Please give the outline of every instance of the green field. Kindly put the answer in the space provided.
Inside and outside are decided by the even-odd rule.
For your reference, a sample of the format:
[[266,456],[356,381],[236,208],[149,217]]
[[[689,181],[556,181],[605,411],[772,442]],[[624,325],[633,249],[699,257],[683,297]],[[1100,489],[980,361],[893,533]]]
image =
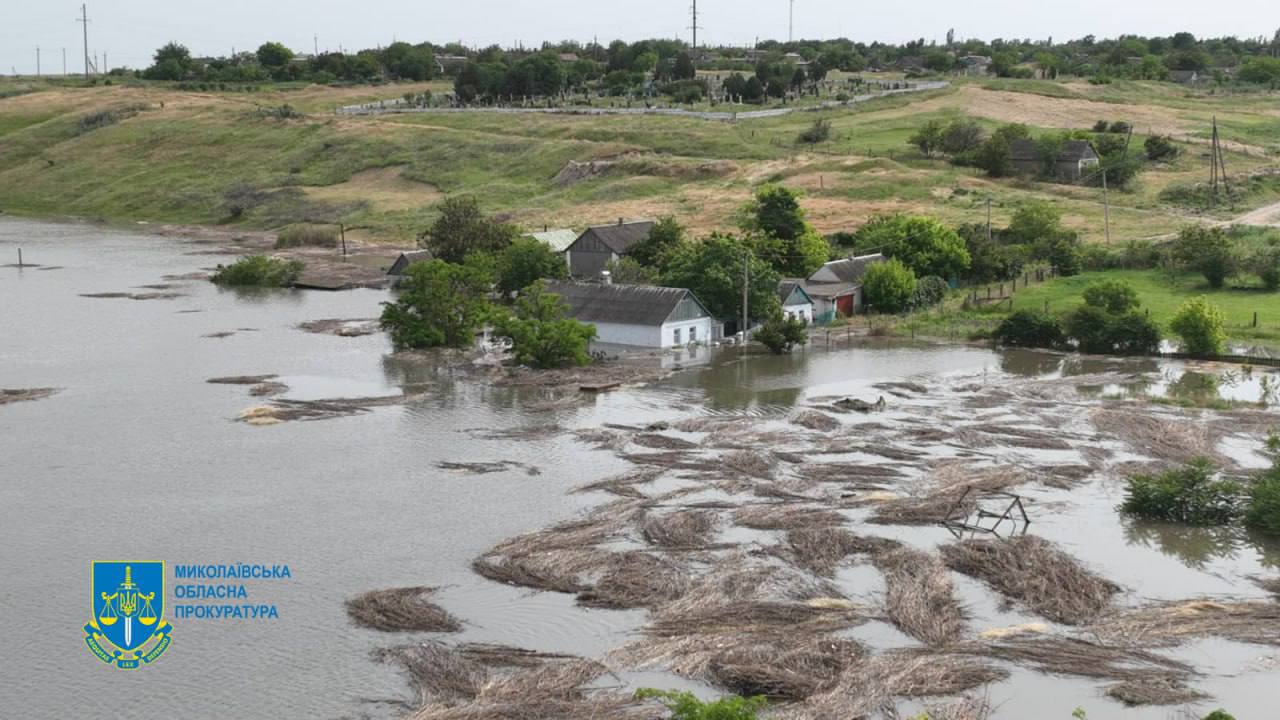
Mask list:
[[[1227,168],[1237,174],[1280,167],[1275,93],[1212,94],[1163,83],[1118,82],[1110,85],[1034,80],[959,80],[944,90],[885,98],[850,107],[733,123],[674,117],[443,113],[351,117],[334,115],[334,107],[449,87],[444,83],[351,87],[289,87],[250,92],[190,92],[150,83],[85,88],[0,80],[0,210],[43,217],[77,216],[116,222],[141,220],[270,229],[296,222],[345,222],[359,239],[406,244],[432,219],[443,195],[474,193],[485,208],[527,228],[575,227],[627,217],[673,214],[698,234],[734,228],[740,207],[762,182],[779,182],[801,190],[810,221],[822,232],[853,230],[877,213],[910,212],[931,215],[949,223],[984,222],[989,198],[995,224],[1004,223],[1025,200],[1048,200],[1062,209],[1065,223],[1091,242],[1104,239],[1102,194],[1097,188],[986,178],[977,171],[922,156],[905,141],[924,120],[971,117],[991,128],[1002,122],[1024,122],[1034,130],[1089,127],[1099,119],[1132,121],[1137,144],[1149,133],[1172,134],[1186,151],[1175,163],[1151,167],[1130,190],[1111,193],[1112,240],[1168,235],[1198,216],[1160,201],[1161,189],[1208,178],[1203,139],[1215,114],[1228,145]],[[1222,221],[1280,198],[1279,183],[1209,215]],[[259,192],[257,203],[237,218],[228,213],[223,194],[240,183]],[[819,116],[832,121],[833,139],[816,147],[797,146],[795,137]],[[140,108],[116,123],[85,130],[80,123],[91,112]],[[597,161],[595,171],[568,177],[568,165]],[[281,120],[273,113],[287,103],[303,116]]]
[[[962,297],[975,290],[981,298],[986,295],[986,286],[956,292],[942,308],[910,316],[897,322],[894,331],[898,334],[916,334],[960,339],[985,334],[992,330],[1011,309],[1046,310],[1055,314],[1064,314],[1081,305],[1083,290],[1091,284],[1104,280],[1127,282],[1138,292],[1141,311],[1146,312],[1168,333],[1168,324],[1183,302],[1195,296],[1203,295],[1223,312],[1229,339],[1238,345],[1280,348],[1280,294],[1265,292],[1253,277],[1228,282],[1226,287],[1216,290],[1209,287],[1202,276],[1189,273],[1170,273],[1160,270],[1110,270],[1055,278],[1016,289],[1011,304],[1007,301],[977,309],[962,309]],[[992,285],[993,294],[998,297],[1000,284]]]

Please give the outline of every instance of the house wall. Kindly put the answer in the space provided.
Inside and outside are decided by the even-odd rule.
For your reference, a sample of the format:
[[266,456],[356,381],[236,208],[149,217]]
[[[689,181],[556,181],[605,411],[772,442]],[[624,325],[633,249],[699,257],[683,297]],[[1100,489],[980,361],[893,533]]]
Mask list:
[[674,334],[675,330],[680,329],[680,345],[688,344],[690,340],[690,328],[696,329],[696,342],[705,343],[712,339],[712,319],[706,316],[699,318],[668,322],[663,324],[661,328],[661,347],[669,347],[675,345]]
[[783,307],[783,313],[784,317],[802,317],[806,323],[812,323],[814,315],[814,305],[810,303],[804,303],[802,304],[788,304]]
[[[596,341],[601,343],[647,347],[662,347],[661,327],[629,324],[607,323],[596,322],[595,326],[597,331]],[[666,339],[670,339],[669,332]]]

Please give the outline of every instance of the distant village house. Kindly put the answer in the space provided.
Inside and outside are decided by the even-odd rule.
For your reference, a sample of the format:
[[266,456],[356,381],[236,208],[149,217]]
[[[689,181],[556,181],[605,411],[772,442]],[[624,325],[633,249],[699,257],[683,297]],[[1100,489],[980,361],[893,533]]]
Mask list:
[[[1100,158],[1089,142],[1082,140],[1067,140],[1062,146],[1052,166],[1051,177],[1059,181],[1076,182],[1086,175],[1090,170],[1100,164]],[[1046,168],[1046,163],[1037,144],[1032,140],[1023,138],[1015,140],[1010,144],[1010,156],[1015,172],[1025,175],[1036,175],[1043,174]]]
[[782,308],[783,315],[787,320],[798,319],[811,324],[814,320],[814,302],[803,287],[801,281],[791,280],[782,280],[778,286],[778,295]]
[[827,322],[837,316],[851,316],[862,306],[862,281],[868,266],[886,260],[882,254],[876,253],[827,262],[807,278],[800,282],[800,286],[813,303],[813,321],[818,322]]
[[655,223],[650,220],[643,220],[627,222],[620,218],[616,224],[593,226],[586,229],[566,250],[567,259],[571,275],[580,278],[598,278],[609,262],[618,260],[626,255],[635,244],[647,238]]

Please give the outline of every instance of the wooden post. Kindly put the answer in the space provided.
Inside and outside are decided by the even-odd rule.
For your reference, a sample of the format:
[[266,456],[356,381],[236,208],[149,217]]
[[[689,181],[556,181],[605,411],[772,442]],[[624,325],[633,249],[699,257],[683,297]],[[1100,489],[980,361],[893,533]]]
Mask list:
[[344,259],[347,255],[347,248],[345,240],[345,225],[342,223],[340,223],[340,230],[342,249]]
[[22,249],[18,247],[18,266],[19,268],[23,267],[23,258]]
[[1258,316],[1257,311],[1254,311],[1253,316],[1253,322],[1252,326],[1255,328],[1259,327],[1258,326]]

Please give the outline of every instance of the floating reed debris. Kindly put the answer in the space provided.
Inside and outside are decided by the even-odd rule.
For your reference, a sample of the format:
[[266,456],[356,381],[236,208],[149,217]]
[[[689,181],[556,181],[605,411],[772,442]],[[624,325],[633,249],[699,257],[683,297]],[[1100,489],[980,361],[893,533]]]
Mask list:
[[401,665],[418,690],[421,705],[412,718],[416,720],[476,720],[492,718],[516,720],[585,720],[606,717],[654,717],[653,713],[638,707],[628,694],[591,690],[586,687],[608,671],[599,663],[577,659],[554,659],[544,656],[538,664],[520,666],[501,672],[494,666],[481,662],[474,654],[437,644],[429,643],[388,648],[375,653],[376,658]]
[[1206,698],[1205,694],[1188,687],[1180,680],[1176,678],[1158,676],[1138,681],[1126,681],[1108,687],[1105,694],[1129,706],[1161,705],[1160,706],[1188,704]]
[[218,377],[207,379],[206,382],[210,384],[254,385],[262,384],[274,380],[278,376],[274,374],[265,374],[263,375],[246,375]]
[[813,696],[782,713],[783,718],[858,718],[869,717],[881,710],[892,710],[894,697],[921,697],[955,695],[1007,678],[1008,672],[977,658],[915,650],[899,650],[882,653],[870,658],[854,671],[845,673],[834,687]]
[[696,448],[697,444],[685,439],[671,436],[654,433],[643,433],[633,437],[630,441],[645,448],[674,450]]
[[1189,678],[1194,672],[1191,665],[1145,650],[1113,646],[1080,638],[1056,636],[1018,635],[987,643],[972,643],[965,651],[975,655],[998,659],[1035,668],[1041,672],[1111,680],[1147,682],[1160,678],[1171,679]]
[[854,463],[808,463],[798,471],[801,477],[814,482],[829,482],[846,483],[861,487],[880,487],[885,480],[903,477],[904,473],[899,469],[892,466]]
[[441,461],[436,463],[436,467],[445,470],[467,474],[486,474],[500,472],[512,469],[523,469],[528,476],[541,476],[541,471],[536,466],[509,460],[490,462],[461,462]]
[[1050,620],[1067,624],[1082,624],[1091,620],[1108,607],[1113,596],[1120,591],[1119,586],[1089,571],[1052,543],[1037,536],[1026,536],[1007,540],[966,540],[941,547],[944,562],[952,569],[980,580],[1007,597],[1020,602]]
[[582,606],[615,609],[653,607],[676,598],[683,594],[688,587],[690,575],[688,569],[671,560],[645,552],[633,551],[614,554],[610,557],[594,587],[581,593],[576,601]]
[[791,503],[778,503],[742,506],[735,511],[733,518],[736,525],[763,530],[783,530],[842,525],[847,518],[839,512],[832,509],[798,505]]
[[741,450],[736,452],[732,452],[722,457],[721,461],[727,469],[749,476],[766,480],[772,478],[777,464],[777,459],[769,454],[753,450]]
[[498,644],[482,643],[463,643],[454,648],[468,659],[490,667],[534,667],[551,660],[572,660],[574,656],[563,654],[542,652]]
[[579,486],[572,491],[576,493],[599,491],[609,492],[620,496],[634,498],[643,498],[644,494],[635,486],[651,482],[661,476],[665,471],[660,468],[644,468]]
[[535,589],[569,593],[585,592],[592,586],[582,578],[585,573],[599,569],[607,560],[608,553],[592,549],[582,550],[560,549],[513,556],[485,555],[472,562],[473,571],[485,578],[507,584]]
[[437,589],[429,587],[407,587],[371,591],[347,600],[345,604],[348,614],[357,625],[381,631],[459,632],[462,625],[454,616],[429,600]]
[[50,396],[58,392],[58,388],[29,388],[25,389],[0,389],[0,406],[18,402],[39,400]]
[[961,499],[966,499],[958,510],[963,513],[973,512],[982,493],[971,493],[966,497],[964,492],[969,488],[986,492],[1000,491],[1026,482],[1027,476],[1021,469],[1009,466],[982,467],[966,461],[945,461],[934,465],[928,471],[934,484],[927,494],[904,497],[880,503],[868,521],[879,524],[916,525],[934,524],[943,521]]
[[746,697],[760,695],[777,700],[791,701],[799,700],[831,687],[841,674],[865,655],[864,649],[856,641],[836,638],[781,635],[762,640],[739,642],[708,660],[706,676],[714,684],[736,694]]
[[887,587],[885,604],[887,613],[892,623],[908,635],[930,645],[945,645],[958,641],[965,627],[964,615],[947,570],[936,555],[911,548],[901,547],[894,550],[873,555],[873,562],[884,576]]
[[840,422],[835,418],[824,413],[814,410],[804,410],[790,417],[790,423],[816,431],[827,432],[834,430],[840,426]]
[[1144,405],[1140,411],[1109,405],[1094,409],[1089,418],[1100,433],[1124,442],[1137,452],[1155,459],[1179,463],[1184,463],[1200,456],[1208,457],[1221,465],[1234,465],[1231,461],[1217,452],[1217,444],[1221,433],[1209,424],[1192,417],[1174,417],[1154,414],[1151,407]]
[[649,544],[668,549],[687,549],[705,546],[710,539],[716,525],[716,516],[713,512],[698,510],[683,510],[669,513],[647,513],[641,522],[640,528],[642,536]]
[[989,700],[984,697],[965,697],[953,702],[939,705],[930,704],[927,708],[927,717],[931,720],[986,720],[990,717],[992,710]]
[[1247,643],[1280,646],[1280,604],[1264,600],[1235,601],[1194,600],[1185,602],[1164,604],[1122,612],[1109,616],[1090,626],[1089,630],[1104,642],[1144,647],[1156,647],[1176,645],[1187,639],[1212,636]]
[[787,531],[784,544],[779,554],[797,566],[821,576],[830,577],[842,561],[850,555],[860,553],[878,554],[890,551],[901,544],[896,541],[884,538],[859,536],[843,528],[831,527],[797,527]]

